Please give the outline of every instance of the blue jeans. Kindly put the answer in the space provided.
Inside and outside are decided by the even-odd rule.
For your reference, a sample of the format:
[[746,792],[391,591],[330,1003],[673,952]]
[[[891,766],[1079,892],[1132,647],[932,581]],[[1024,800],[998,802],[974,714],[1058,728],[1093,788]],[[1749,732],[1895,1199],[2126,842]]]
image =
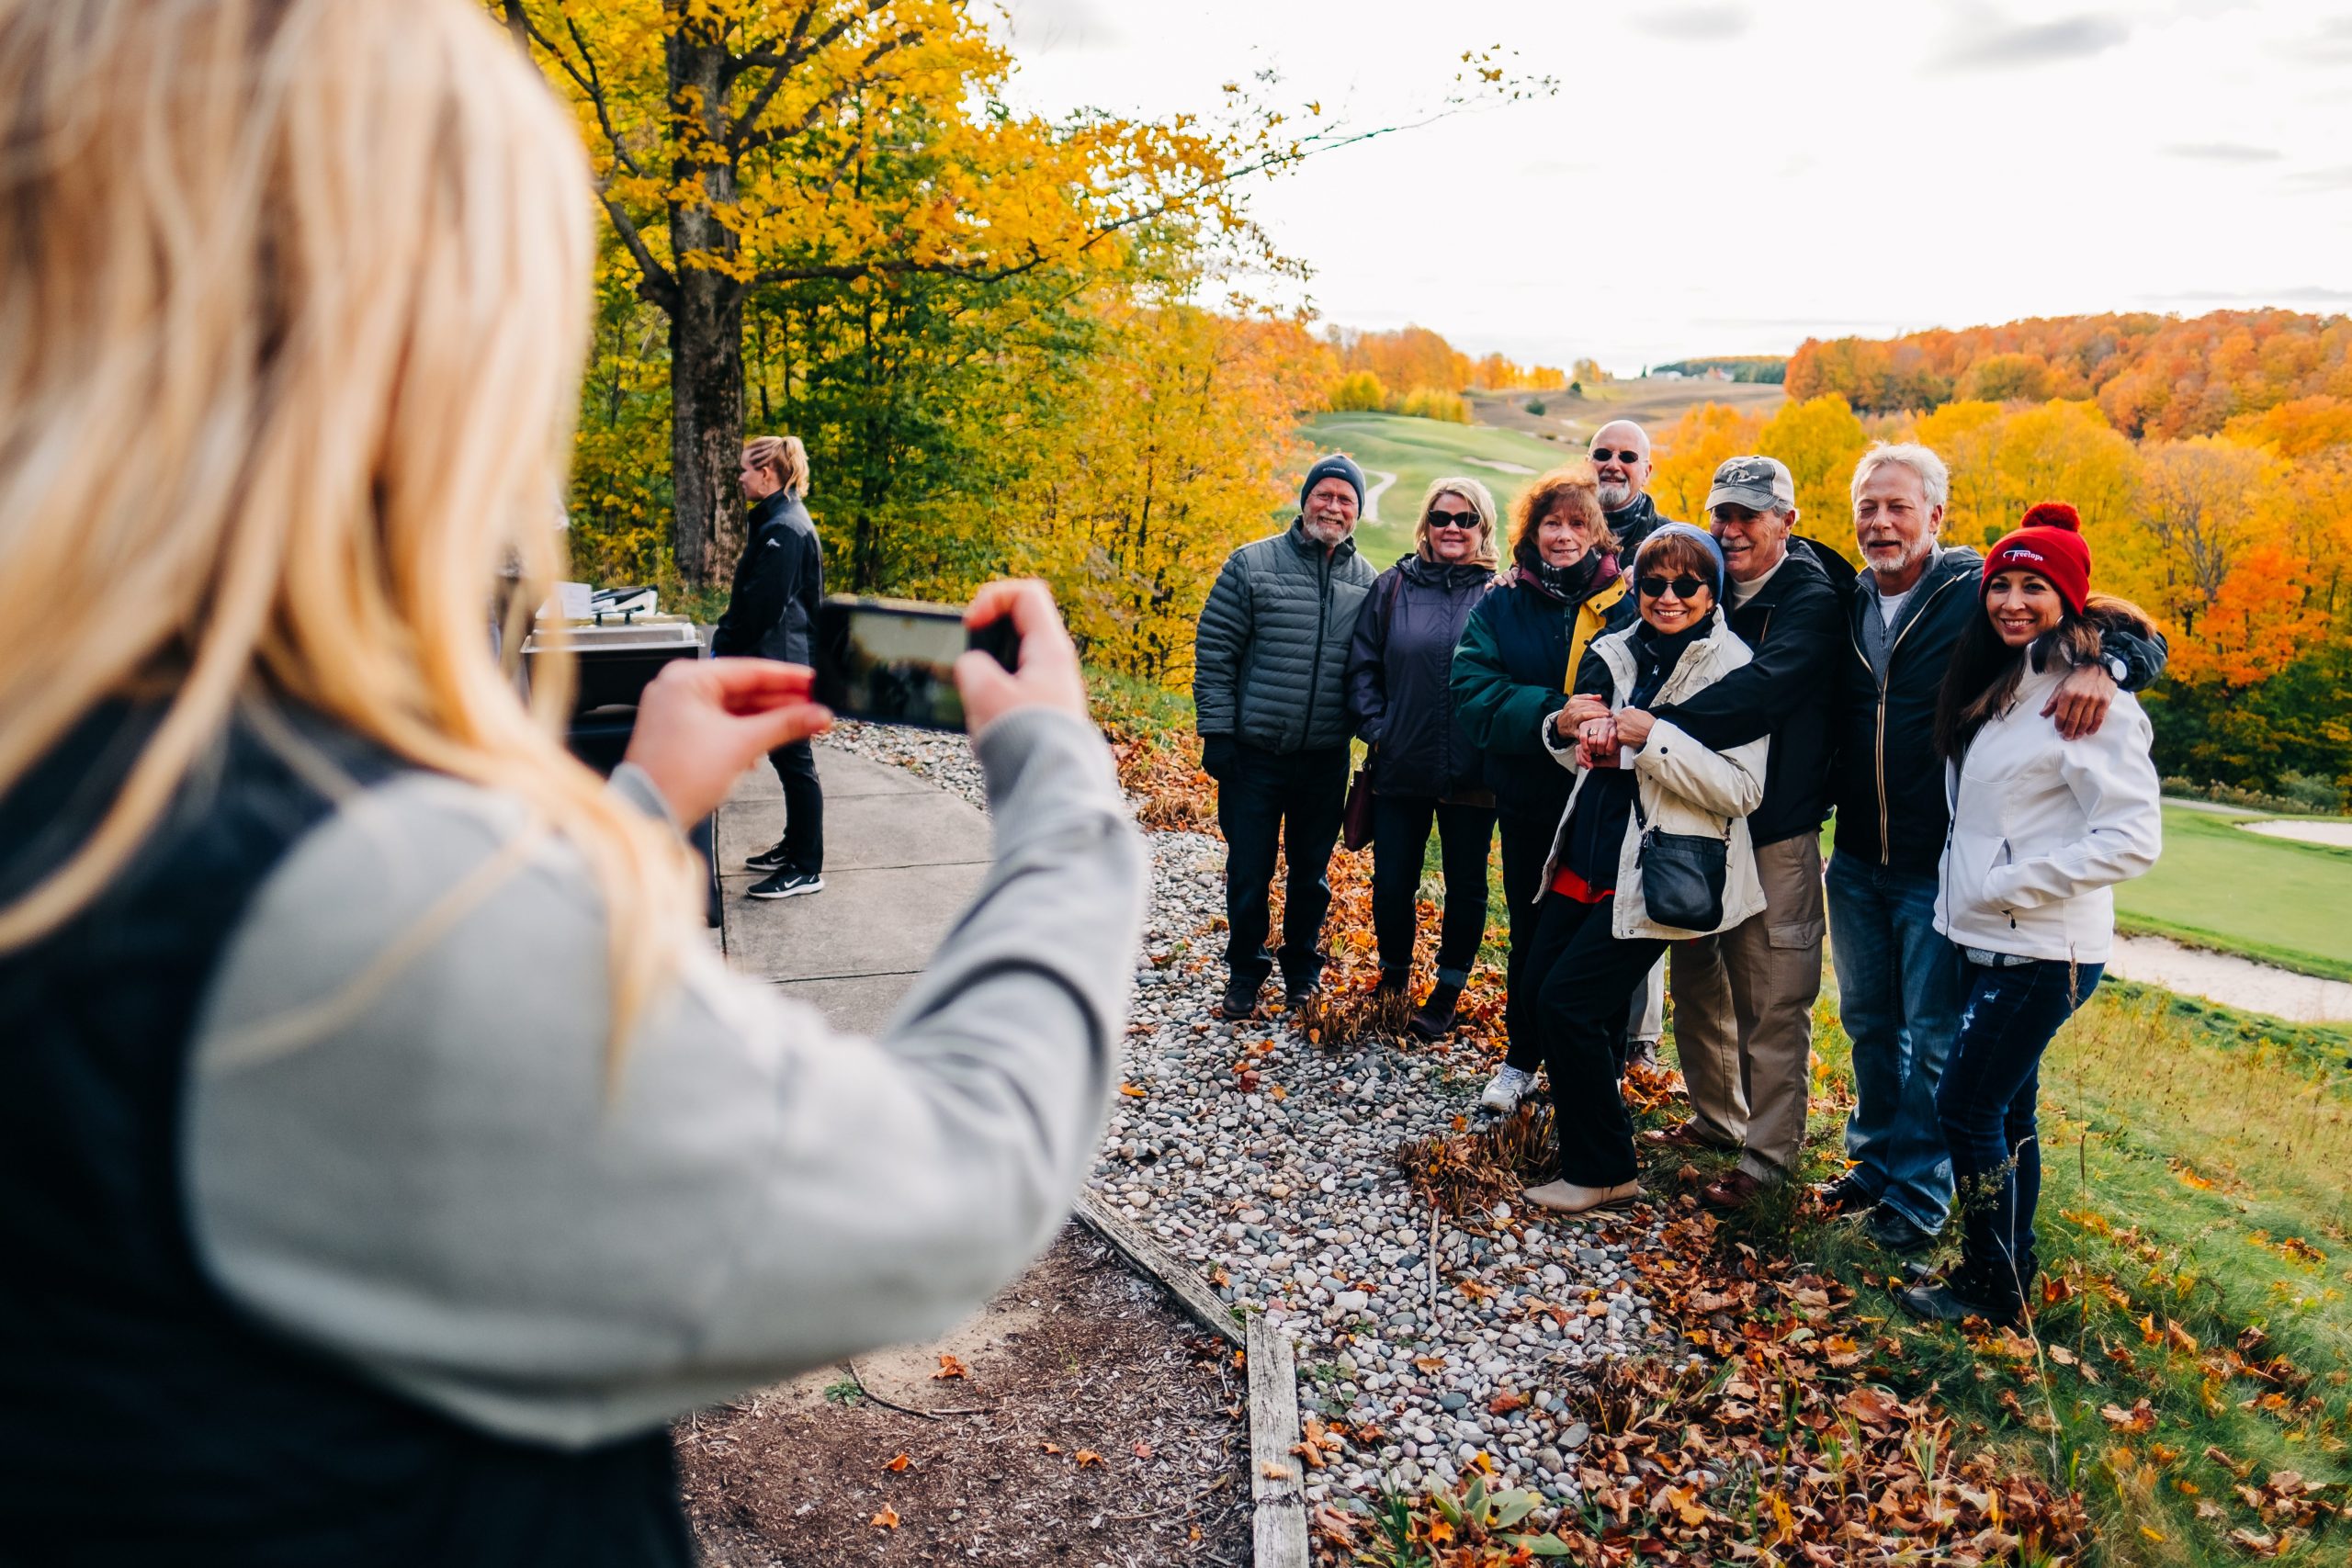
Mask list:
[[2038,961],[2008,968],[1964,964],[1969,991],[1955,1044],[1936,1100],[1957,1181],[1962,1232],[1962,1292],[1979,1300],[2013,1303],[2020,1299],[2038,1269],[2033,1223],[2039,1195],[2041,1161],[2036,1125],[2039,1062],[2057,1031],[2098,986],[2104,965]]
[[1846,1128],[1846,1148],[1858,1178],[1876,1198],[1929,1234],[1939,1230],[1948,1216],[1953,1191],[1952,1169],[1937,1111],[1937,1092],[1958,1027],[1962,982],[1960,953],[1933,926],[1938,877],[1878,865],[1843,852],[1833,855],[1826,874],[1827,919],[1842,1024],[1851,1040],[1856,1101]]

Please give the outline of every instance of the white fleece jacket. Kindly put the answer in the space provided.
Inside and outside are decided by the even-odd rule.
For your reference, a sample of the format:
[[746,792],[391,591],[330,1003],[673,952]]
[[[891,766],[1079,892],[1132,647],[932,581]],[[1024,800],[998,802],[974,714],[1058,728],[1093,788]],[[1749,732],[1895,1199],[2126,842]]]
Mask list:
[[2010,705],[1977,731],[1959,766],[1946,768],[1952,822],[1942,859],[1935,923],[1955,944],[2036,959],[2104,964],[2111,954],[2114,922],[2111,886],[2148,872],[2161,851],[2160,782],[2150,754],[2153,727],[2133,696],[2120,692],[2098,732],[2068,742],[2041,710],[2067,670],[2055,662],[2050,670],[2028,672]]

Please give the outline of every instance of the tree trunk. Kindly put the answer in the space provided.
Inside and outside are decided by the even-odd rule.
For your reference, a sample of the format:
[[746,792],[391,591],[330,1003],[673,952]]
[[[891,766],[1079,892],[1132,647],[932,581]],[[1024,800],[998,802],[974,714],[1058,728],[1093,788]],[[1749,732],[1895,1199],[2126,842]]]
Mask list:
[[744,380],[742,340],[745,286],[718,266],[733,262],[740,240],[718,214],[736,199],[736,175],[719,140],[724,129],[728,54],[723,33],[712,23],[686,18],[667,40],[669,95],[673,113],[699,119],[703,145],[683,138],[672,172],[678,189],[699,188],[698,198],[671,202],[668,214],[678,294],[670,320],[674,556],[681,574],[690,584],[706,585],[724,575],[740,547],[745,519],[734,485],[742,444]]

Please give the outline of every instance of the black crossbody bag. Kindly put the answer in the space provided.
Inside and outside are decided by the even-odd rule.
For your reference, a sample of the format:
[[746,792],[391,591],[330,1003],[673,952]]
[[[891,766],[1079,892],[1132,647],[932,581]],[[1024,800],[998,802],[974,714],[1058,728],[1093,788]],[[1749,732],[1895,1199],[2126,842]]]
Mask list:
[[1638,850],[1643,901],[1650,919],[1657,924],[1702,933],[1713,932],[1721,925],[1727,875],[1728,828],[1722,837],[1668,833],[1649,826],[1642,809],[1638,781],[1634,788],[1634,809],[1642,831]]

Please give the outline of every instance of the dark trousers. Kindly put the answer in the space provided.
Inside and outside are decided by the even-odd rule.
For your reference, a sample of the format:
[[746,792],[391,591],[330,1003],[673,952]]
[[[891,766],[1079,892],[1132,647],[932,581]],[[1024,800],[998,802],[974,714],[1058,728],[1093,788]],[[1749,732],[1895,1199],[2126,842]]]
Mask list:
[[1591,905],[1547,892],[1540,906],[1526,975],[1535,988],[1536,1021],[1555,1111],[1563,1179],[1574,1184],[1603,1188],[1632,1180],[1637,1174],[1633,1124],[1619,1087],[1626,1043],[1625,1021],[1630,1001],[1666,947],[1662,939],[1619,939],[1611,931],[1614,896]]
[[2054,1034],[2100,982],[2104,965],[2038,961],[2007,968],[1965,964],[1966,992],[1956,1039],[1937,1091],[1937,1111],[1952,1164],[1962,1230],[1963,1288],[1973,1296],[2005,1303],[2018,1301],[2038,1269],[2033,1223],[2039,1195],[2041,1165],[2036,1116],[2039,1062]]
[[1509,933],[1505,1020],[1508,1066],[1531,1074],[1543,1063],[1544,1053],[1535,1014],[1537,979],[1527,978],[1527,959],[1533,948],[1538,924],[1537,897],[1543,868],[1549,855],[1558,821],[1505,814],[1499,819],[1501,870]]
[[1444,893],[1436,964],[1439,983],[1464,987],[1485,930],[1487,899],[1487,863],[1498,813],[1491,807],[1451,804],[1430,797],[1374,794],[1373,910],[1383,976],[1402,984],[1412,962],[1416,936],[1418,895],[1428,840],[1433,821],[1440,839]]
[[1264,942],[1270,928],[1270,891],[1279,848],[1288,861],[1282,959],[1286,982],[1295,987],[1314,983],[1323,966],[1318,937],[1331,899],[1327,869],[1342,824],[1350,760],[1346,745],[1283,754],[1237,743],[1233,761],[1218,785],[1218,824],[1227,840],[1227,966],[1233,978],[1246,984],[1262,983],[1273,963]]
[[772,751],[768,757],[781,782],[786,804],[786,826],[783,839],[786,870],[814,875],[821,873],[823,861],[823,799],[810,742],[800,741]]

